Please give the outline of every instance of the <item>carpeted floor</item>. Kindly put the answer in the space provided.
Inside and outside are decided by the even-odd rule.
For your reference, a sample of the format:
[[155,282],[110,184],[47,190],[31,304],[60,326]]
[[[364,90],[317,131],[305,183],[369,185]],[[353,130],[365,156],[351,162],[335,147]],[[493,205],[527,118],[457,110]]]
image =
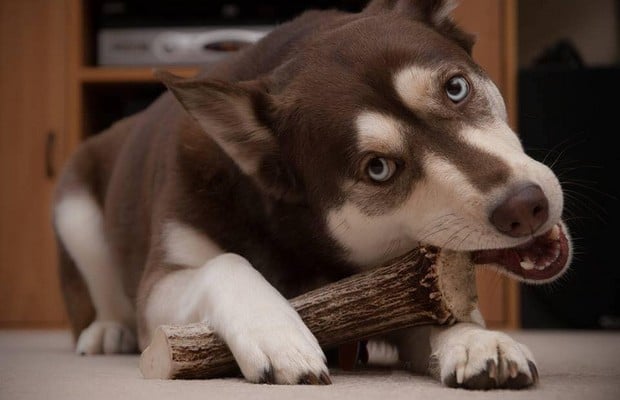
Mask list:
[[620,399],[620,332],[581,332],[541,331],[512,332],[513,336],[529,346],[537,358],[541,380],[539,386],[531,390],[475,392],[445,388],[429,378],[398,371],[383,370],[350,372],[332,371],[333,385],[324,387],[298,386],[254,385],[239,379],[225,379],[194,381],[143,380],[138,368],[138,356],[111,356],[79,357],[72,352],[69,334],[63,331],[7,331],[0,331],[0,400],[36,399],[88,400],[191,399],[246,399],[293,400],[350,399],[359,400],[372,399],[387,400],[410,399],[418,400],[471,399],[577,399],[581,400]]

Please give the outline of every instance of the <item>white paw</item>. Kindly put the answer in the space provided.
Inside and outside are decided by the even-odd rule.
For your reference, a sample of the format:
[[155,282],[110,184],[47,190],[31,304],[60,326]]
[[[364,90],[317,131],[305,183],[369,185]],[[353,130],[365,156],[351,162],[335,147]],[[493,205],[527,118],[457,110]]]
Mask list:
[[100,321],[96,320],[80,333],[76,347],[76,352],[81,355],[106,354],[129,353],[134,353],[137,349],[135,336],[131,330],[119,322],[113,321]]
[[281,315],[268,317],[262,320],[255,320],[244,328],[236,329],[233,334],[229,336],[228,344],[245,378],[251,382],[260,383],[293,384],[331,384],[324,354],[315,338],[295,311]]
[[470,389],[487,389],[500,388],[519,389],[534,385],[538,380],[538,374],[532,354],[527,347],[517,342],[504,333],[477,329],[475,330],[463,330],[452,335],[436,350],[431,359],[431,363],[438,369],[442,383],[451,387],[462,387]]

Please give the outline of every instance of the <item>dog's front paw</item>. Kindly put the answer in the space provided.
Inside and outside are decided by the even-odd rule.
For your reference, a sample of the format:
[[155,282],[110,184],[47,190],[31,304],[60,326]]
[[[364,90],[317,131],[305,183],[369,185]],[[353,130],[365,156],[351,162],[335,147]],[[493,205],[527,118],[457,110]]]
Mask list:
[[128,353],[135,352],[137,348],[135,336],[131,330],[119,322],[113,321],[102,321],[96,320],[80,333],[76,347],[76,352],[81,355],[105,354]]
[[298,316],[285,316],[279,321],[268,319],[248,329],[236,332],[228,344],[245,378],[255,383],[298,384],[331,384],[324,354],[315,338]]
[[448,386],[482,390],[498,388],[519,389],[528,387],[538,383],[538,372],[531,353],[525,346],[517,342],[504,333],[477,329],[470,331],[463,331],[458,334],[450,336],[436,351],[430,360],[438,370],[442,383]]

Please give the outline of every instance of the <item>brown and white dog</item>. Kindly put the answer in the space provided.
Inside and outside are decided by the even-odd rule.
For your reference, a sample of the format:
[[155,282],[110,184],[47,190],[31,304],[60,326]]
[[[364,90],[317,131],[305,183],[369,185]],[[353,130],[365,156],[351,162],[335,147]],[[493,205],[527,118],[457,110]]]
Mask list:
[[[247,381],[277,383],[330,382],[323,350],[285,299],[379,264],[423,243],[459,251],[472,251],[478,263],[491,265],[518,279],[536,283],[552,281],[567,268],[572,248],[562,219],[563,195],[559,181],[550,169],[526,155],[516,134],[507,125],[504,101],[495,85],[471,58],[472,39],[451,22],[452,2],[439,0],[374,0],[361,12],[311,11],[277,28],[258,43],[203,71],[197,78],[182,79],[160,71],[158,75],[170,89],[144,111],[120,121],[102,133],[86,140],[68,163],[58,186],[54,207],[54,223],[58,238],[63,288],[79,354],[134,352],[145,347],[158,324],[208,322],[228,345]],[[538,379],[531,351],[503,333],[486,330],[477,310],[468,321],[449,327],[425,327],[396,332],[389,336],[401,359],[419,371],[429,372],[447,385],[470,388],[527,387]]]

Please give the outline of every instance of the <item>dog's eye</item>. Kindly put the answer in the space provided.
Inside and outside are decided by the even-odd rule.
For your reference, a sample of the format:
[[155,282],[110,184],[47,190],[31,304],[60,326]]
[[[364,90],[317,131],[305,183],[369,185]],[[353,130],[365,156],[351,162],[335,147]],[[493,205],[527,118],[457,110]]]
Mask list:
[[459,103],[465,99],[469,93],[469,84],[467,80],[462,76],[458,75],[449,79],[445,87],[446,93],[449,99],[455,103]]
[[381,157],[374,157],[369,160],[367,164],[366,169],[368,175],[373,181],[378,182],[384,182],[391,178],[394,173],[396,169],[396,165],[394,161]]

